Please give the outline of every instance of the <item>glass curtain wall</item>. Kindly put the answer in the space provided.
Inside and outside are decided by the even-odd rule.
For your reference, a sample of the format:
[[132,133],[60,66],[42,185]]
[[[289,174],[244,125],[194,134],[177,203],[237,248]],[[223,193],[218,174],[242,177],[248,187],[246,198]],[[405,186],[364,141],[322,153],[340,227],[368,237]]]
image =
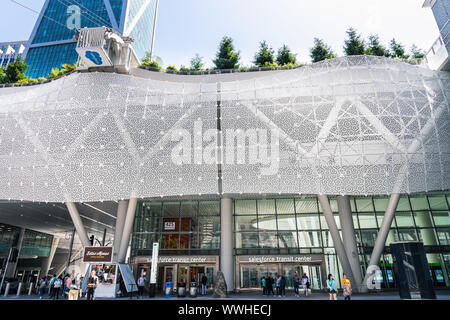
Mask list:
[[218,254],[220,247],[220,201],[189,201],[177,202],[144,202],[138,204],[134,225],[132,241],[132,257],[143,255],[151,255],[152,242],[159,242],[161,254]]
[[[257,254],[296,254],[323,253],[326,261],[327,272],[342,277],[342,268],[337,258],[332,239],[316,196],[298,198],[251,200],[235,200],[233,208],[235,228],[235,251],[236,255]],[[392,268],[392,258],[389,252],[389,243],[397,241],[422,241],[426,247],[427,255],[435,286],[450,286],[448,273],[449,271],[450,255],[446,248],[450,243],[450,214],[449,203],[450,193],[441,193],[419,194],[401,197],[392,226],[387,239],[385,252],[380,262],[381,269],[378,281],[385,287],[395,287]],[[374,196],[372,197],[350,197],[355,231],[362,269],[364,275],[389,199],[388,196]],[[331,206],[338,228],[341,229],[336,197],[329,197]]]

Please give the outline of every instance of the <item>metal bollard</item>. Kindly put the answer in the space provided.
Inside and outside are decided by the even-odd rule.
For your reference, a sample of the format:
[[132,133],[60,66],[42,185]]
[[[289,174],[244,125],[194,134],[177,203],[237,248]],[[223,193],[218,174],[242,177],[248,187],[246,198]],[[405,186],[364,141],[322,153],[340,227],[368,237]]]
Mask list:
[[6,284],[5,293],[4,291],[4,296],[7,297],[9,292],[10,287],[10,283],[9,282]]
[[28,293],[28,295],[31,295],[34,285],[33,281],[32,283],[31,281]]
[[18,286],[17,293],[16,295],[19,296],[21,292],[22,286],[23,283],[21,281]]

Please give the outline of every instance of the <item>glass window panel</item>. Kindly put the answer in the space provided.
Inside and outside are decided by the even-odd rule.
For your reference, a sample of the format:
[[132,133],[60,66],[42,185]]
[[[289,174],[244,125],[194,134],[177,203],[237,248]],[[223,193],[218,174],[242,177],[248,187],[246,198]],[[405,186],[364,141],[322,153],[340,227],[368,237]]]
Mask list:
[[276,199],[276,206],[277,214],[291,214],[295,213],[294,204],[294,200],[292,199]]
[[422,196],[412,196],[410,197],[411,205],[413,210],[429,210],[428,202],[426,196],[424,195]]
[[[325,230],[329,230],[328,225],[325,218],[323,214],[321,214],[320,217],[321,228]],[[334,214],[334,218],[337,225],[338,229],[341,229],[340,219],[338,214]]]
[[216,249],[220,248],[220,232],[216,232],[212,233],[208,232],[209,233],[199,233],[199,244],[200,248],[209,249]]
[[333,242],[331,235],[329,231],[322,231],[322,236],[324,247],[328,247],[332,248],[334,247]]
[[414,212],[414,216],[415,222],[417,227],[422,227],[426,228],[429,227],[433,227],[432,217],[431,216],[430,212],[426,211],[416,211]]
[[369,197],[365,198],[357,198],[355,199],[358,212],[373,212],[374,210],[372,201],[373,200]]
[[259,244],[260,248],[278,248],[277,236],[277,232],[276,231],[272,232],[268,231],[263,231],[265,232],[260,231],[259,234]]
[[317,213],[318,211],[316,198],[307,198],[305,199],[295,199],[295,208],[297,213]]
[[398,227],[414,227],[414,220],[413,220],[411,212],[396,212],[395,215],[395,217],[397,224]]
[[398,242],[399,240],[399,238],[398,233],[396,229],[390,229],[388,236],[386,240],[386,244],[384,245],[388,246],[393,242]]
[[277,230],[277,223],[276,216],[272,215],[265,216],[261,215],[258,215],[258,227],[260,231],[269,230]]
[[356,207],[355,200],[354,198],[350,198],[350,202],[351,210],[352,212],[356,212]]
[[199,204],[199,210],[198,214],[201,215],[215,215],[219,216],[220,214],[220,202],[218,201],[200,201]]
[[311,229],[315,230],[319,230],[320,228],[319,216],[316,214],[302,214],[304,215],[297,216],[297,225],[299,230],[311,230]]
[[370,230],[361,230],[361,237],[362,245],[364,246],[373,247],[375,243],[378,233],[378,231],[374,229]]
[[432,213],[435,225],[438,226],[450,226],[450,211],[433,211]]
[[359,212],[358,214],[359,224],[361,229],[370,228],[377,228],[377,223],[375,218],[375,214],[372,212]]
[[258,215],[267,214],[275,214],[275,200],[271,199],[273,200],[258,200],[257,203]]
[[399,236],[399,240],[402,241],[418,241],[418,239],[417,234],[415,229],[398,229]]
[[446,200],[445,195],[430,195],[428,197],[431,209],[434,210],[446,210],[448,209]]
[[163,233],[161,236],[161,248],[164,249],[175,249],[179,248],[179,233]]
[[164,203],[163,204],[163,213],[164,217],[177,217],[179,216],[180,202],[166,202]]
[[411,210],[408,198],[405,196],[401,196],[399,200],[399,201],[396,212],[397,211],[411,211]]
[[236,248],[258,248],[258,233],[256,232],[237,232],[235,233],[236,237],[235,239],[236,243]]
[[248,216],[235,216],[235,230],[238,231],[248,231],[257,230],[257,219],[256,215],[252,215]]
[[299,247],[297,238],[297,234],[296,230],[291,232],[279,232],[278,235],[278,241],[280,248],[297,248]]
[[389,199],[390,198],[384,197],[376,197],[375,196],[374,201],[375,210],[381,212],[385,212],[386,210]]
[[435,232],[433,228],[428,228],[424,229],[419,229],[419,241],[422,241],[424,245],[438,245],[438,240],[437,240]]
[[195,217],[197,216],[198,206],[198,202],[196,201],[183,201],[185,202],[181,202],[181,206],[180,215],[183,217]]
[[235,200],[235,214],[239,215],[242,214],[256,214],[256,200]]
[[359,223],[359,222],[356,212],[355,214],[353,211],[352,216],[354,227],[355,229],[359,229],[360,228]]
[[281,215],[277,217],[278,229],[279,230],[297,230],[296,222],[296,218],[295,215]]
[[199,232],[202,233],[206,232],[211,233],[220,231],[220,216],[199,216],[198,218]]
[[440,228],[436,230],[439,241],[441,245],[450,245],[450,229],[444,228]]
[[321,247],[321,241],[320,232],[318,231],[301,231],[303,232],[298,232],[299,244],[300,248],[309,247]]

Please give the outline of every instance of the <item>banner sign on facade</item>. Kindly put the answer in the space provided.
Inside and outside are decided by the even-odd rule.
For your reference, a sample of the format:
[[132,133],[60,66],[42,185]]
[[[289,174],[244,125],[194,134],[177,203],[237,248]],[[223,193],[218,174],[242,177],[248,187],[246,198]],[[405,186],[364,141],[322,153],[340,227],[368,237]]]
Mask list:
[[155,242],[153,245],[152,255],[151,268],[150,283],[152,284],[156,284],[156,277],[158,261],[158,258],[159,244]]
[[112,259],[112,254],[113,248],[111,247],[85,247],[84,252],[83,258],[83,262],[88,263],[111,263]]

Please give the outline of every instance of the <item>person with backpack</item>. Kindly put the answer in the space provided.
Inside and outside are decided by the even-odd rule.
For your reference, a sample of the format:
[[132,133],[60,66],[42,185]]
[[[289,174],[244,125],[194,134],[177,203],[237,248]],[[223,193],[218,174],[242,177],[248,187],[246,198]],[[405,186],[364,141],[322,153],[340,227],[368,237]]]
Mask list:
[[308,294],[309,280],[309,279],[306,273],[304,273],[302,277],[302,287],[305,295],[307,298]]
[[336,299],[337,301],[337,290],[336,283],[334,279],[332,274],[329,274],[328,276],[327,283],[327,287],[329,294],[329,300],[332,300],[333,297],[335,301]]
[[138,299],[140,295],[141,299],[143,296],[145,285],[145,278],[143,274],[141,274],[141,275],[137,282],[138,288]]
[[53,299],[57,299],[58,301],[59,297],[60,289],[62,288],[63,284],[63,279],[62,281],[61,277],[55,277],[55,280],[53,284],[54,290],[54,292]]
[[351,300],[352,291],[351,284],[350,280],[347,278],[346,274],[343,274],[342,284],[343,286],[343,290],[344,300]]
[[97,288],[98,282],[98,278],[96,275],[96,274],[95,270],[92,270],[88,279],[87,280],[87,300],[92,300],[94,299],[95,289]]
[[53,275],[50,280],[49,283],[49,297],[51,300],[54,296],[55,289],[54,288],[54,283],[56,280],[56,275]]
[[208,279],[206,275],[204,273],[201,279],[202,291],[202,295],[206,295],[207,293],[207,283]]
[[299,297],[299,288],[300,278],[298,276],[297,272],[295,272],[292,278],[294,288],[294,292],[296,297]]

